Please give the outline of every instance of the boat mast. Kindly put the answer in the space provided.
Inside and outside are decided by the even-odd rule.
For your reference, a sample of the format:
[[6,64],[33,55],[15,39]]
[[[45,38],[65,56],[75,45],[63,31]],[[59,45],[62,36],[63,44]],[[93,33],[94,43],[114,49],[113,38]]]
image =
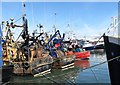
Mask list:
[[39,24],[36,26],[40,29],[39,30],[41,34],[43,30],[42,31],[43,25]]
[[[25,18],[26,14],[24,14],[24,11],[25,11],[25,4],[22,2],[22,20],[23,20],[23,33],[22,33],[22,37],[24,39],[24,44],[21,46],[24,47],[24,49],[26,49],[25,57],[26,56],[26,61],[28,61],[29,60],[29,55],[28,54],[29,54],[29,49],[27,49],[25,48],[26,46],[28,47],[29,44],[28,23],[27,23],[27,19]],[[25,46],[25,47],[24,47]]]
[[54,13],[54,22],[53,29],[54,27],[54,32],[56,32],[56,25],[55,27],[56,21],[56,13]]

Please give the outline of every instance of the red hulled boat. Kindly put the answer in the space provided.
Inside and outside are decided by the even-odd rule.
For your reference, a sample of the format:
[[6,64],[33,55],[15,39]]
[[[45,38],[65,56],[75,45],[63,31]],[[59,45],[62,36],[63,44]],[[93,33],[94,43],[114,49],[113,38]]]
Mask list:
[[78,58],[85,59],[90,57],[90,52],[88,51],[78,52],[68,51],[70,52],[65,52],[65,55],[75,55],[78,60]]

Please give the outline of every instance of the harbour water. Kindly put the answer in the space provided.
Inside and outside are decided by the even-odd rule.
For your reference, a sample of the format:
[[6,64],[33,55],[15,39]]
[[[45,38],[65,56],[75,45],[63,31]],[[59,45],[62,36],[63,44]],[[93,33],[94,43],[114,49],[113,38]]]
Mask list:
[[[95,83],[99,85],[102,84],[107,83],[105,84],[110,84],[110,80],[109,75],[108,67],[107,63],[90,68],[88,68],[92,66],[100,63],[106,61],[106,56],[105,52],[101,53],[95,53],[91,54],[90,59],[88,60],[76,60],[75,63],[74,67],[69,69],[63,70],[57,69],[56,71],[55,69],[51,71],[52,72],[44,76],[35,77],[35,78],[31,76],[12,76],[10,83],[17,83],[21,84],[22,82],[22,84],[29,83],[34,83],[38,84],[42,83],[46,84],[47,83],[52,83],[59,84],[57,83],[72,84],[78,84],[87,83],[85,84],[91,83]],[[87,68],[89,69],[86,69]]]

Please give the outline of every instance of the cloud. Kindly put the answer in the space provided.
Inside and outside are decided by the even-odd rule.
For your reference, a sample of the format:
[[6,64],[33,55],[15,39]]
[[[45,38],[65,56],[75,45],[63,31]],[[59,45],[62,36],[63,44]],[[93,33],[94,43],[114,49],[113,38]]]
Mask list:
[[99,32],[96,32],[99,30],[94,30],[96,29],[91,26],[87,24],[84,24],[83,28],[82,29],[78,29],[77,33],[83,36],[86,36],[95,35]]
[[93,23],[94,24],[89,24],[84,22],[82,23],[86,23],[82,26],[80,27],[83,27],[76,30],[78,31],[74,31],[77,33],[77,37],[79,38],[82,37],[82,39],[85,35],[87,37],[95,36],[99,36],[106,32],[106,31],[109,26],[111,22],[111,18],[113,14],[114,15],[113,13],[111,16],[107,16],[104,20],[97,25]]

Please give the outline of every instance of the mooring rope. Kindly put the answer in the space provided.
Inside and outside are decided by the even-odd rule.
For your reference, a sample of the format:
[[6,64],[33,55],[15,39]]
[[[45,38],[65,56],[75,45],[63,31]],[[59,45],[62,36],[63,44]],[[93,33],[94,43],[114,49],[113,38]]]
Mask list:
[[[56,83],[57,85],[61,85],[59,83],[52,79],[43,74],[40,74],[43,76],[54,83]],[[38,73],[40,72],[36,70]]]
[[75,85],[75,83],[70,80],[65,76],[66,80],[70,83],[68,84]]
[[98,78],[97,77],[95,73],[92,69],[91,67],[90,69],[92,72],[97,82],[98,84],[99,82],[99,85],[100,85]]
[[52,79],[43,74],[42,73],[43,76],[54,83],[56,83],[57,85],[61,85],[59,83]]
[[120,56],[113,58],[109,60],[107,60],[98,64],[96,64],[87,68],[81,70],[84,70],[95,67],[103,64],[114,60],[120,58]]
[[102,36],[100,36],[100,37],[94,46],[94,48],[101,39],[104,35],[105,34],[104,32]]

